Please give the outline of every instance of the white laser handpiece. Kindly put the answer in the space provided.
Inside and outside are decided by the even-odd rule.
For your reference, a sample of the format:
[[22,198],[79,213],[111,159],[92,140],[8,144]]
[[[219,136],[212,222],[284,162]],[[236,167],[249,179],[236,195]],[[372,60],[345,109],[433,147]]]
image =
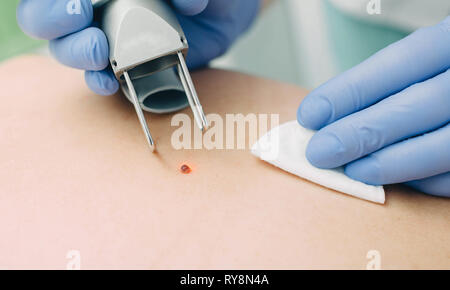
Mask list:
[[209,126],[198,97],[184,58],[189,48],[187,40],[181,27],[171,8],[165,0],[92,0],[95,10],[95,18],[106,35],[109,43],[111,67],[126,97],[133,103],[151,150],[154,151],[156,147],[145,118],[143,110],[155,113],[171,113],[184,108],[189,105],[192,109],[195,120],[199,128],[203,131]]

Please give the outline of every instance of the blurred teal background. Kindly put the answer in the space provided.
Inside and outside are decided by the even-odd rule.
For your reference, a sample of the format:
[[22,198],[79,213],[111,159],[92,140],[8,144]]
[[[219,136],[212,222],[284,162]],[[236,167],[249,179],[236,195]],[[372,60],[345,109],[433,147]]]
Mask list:
[[334,57],[336,66],[339,71],[344,71],[358,64],[364,60],[390,44],[399,40],[407,36],[407,32],[392,27],[371,23],[345,14],[340,11],[328,1],[324,1],[323,5],[325,12],[328,30],[329,41]]
[[411,32],[369,21],[363,18],[358,18],[341,10],[328,0],[279,0],[273,2],[260,16],[249,32],[241,38],[225,56],[213,62],[213,67],[235,70],[295,84],[311,89],[318,86],[338,74],[358,64],[386,46],[403,38]]

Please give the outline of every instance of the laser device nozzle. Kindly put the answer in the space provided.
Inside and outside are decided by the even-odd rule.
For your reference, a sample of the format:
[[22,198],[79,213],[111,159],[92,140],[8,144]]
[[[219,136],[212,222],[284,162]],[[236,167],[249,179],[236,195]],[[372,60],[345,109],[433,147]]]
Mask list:
[[95,8],[96,18],[107,37],[110,49],[110,63],[115,75],[118,80],[125,95],[133,104],[149,144],[152,151],[156,148],[144,115],[143,110],[155,113],[172,113],[190,105],[197,125],[203,131],[207,129],[209,125],[200,102],[188,69],[185,60],[189,47],[183,31],[171,8],[165,0],[92,0]]

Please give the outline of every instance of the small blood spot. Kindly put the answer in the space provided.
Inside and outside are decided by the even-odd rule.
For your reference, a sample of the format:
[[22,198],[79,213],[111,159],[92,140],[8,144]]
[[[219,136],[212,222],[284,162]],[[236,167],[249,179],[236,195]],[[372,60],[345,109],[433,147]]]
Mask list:
[[184,174],[188,174],[192,172],[192,170],[188,165],[184,164],[183,164],[180,169],[180,171]]

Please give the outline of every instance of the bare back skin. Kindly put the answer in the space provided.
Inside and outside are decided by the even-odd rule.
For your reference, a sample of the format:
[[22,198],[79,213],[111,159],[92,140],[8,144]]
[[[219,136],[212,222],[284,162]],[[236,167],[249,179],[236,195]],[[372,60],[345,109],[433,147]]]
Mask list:
[[[340,268],[365,269],[374,252],[379,254],[381,268],[450,268],[450,200],[427,196],[402,186],[386,186],[387,203],[383,206],[353,198],[319,186],[281,171],[257,159],[246,150],[175,150],[171,144],[171,136],[176,128],[171,126],[172,115],[146,115],[158,146],[158,153],[153,156],[149,151],[132,105],[121,95],[109,97],[96,96],[87,89],[80,72],[60,66],[48,58],[29,56],[12,60],[0,66],[1,91],[0,126],[0,269],[34,268],[45,269],[65,269],[70,259],[67,255],[72,249],[80,253],[81,269],[252,269],[269,269]],[[295,86],[232,72],[206,69],[193,75],[205,112],[224,116],[228,113],[257,113],[280,114],[280,123],[295,119],[296,108],[307,92]],[[184,164],[191,166],[192,172],[184,175],[179,168]],[[184,113],[192,115],[188,108]]]

